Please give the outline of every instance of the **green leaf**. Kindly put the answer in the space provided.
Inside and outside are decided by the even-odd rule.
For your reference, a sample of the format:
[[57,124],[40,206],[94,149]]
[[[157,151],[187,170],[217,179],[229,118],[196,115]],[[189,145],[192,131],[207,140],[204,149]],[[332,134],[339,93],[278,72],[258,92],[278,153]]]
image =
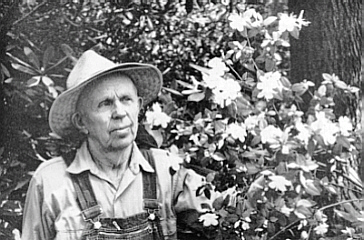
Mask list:
[[18,58],[14,56],[9,53],[7,53],[8,56],[18,63],[25,66],[29,68],[33,68],[31,65]]
[[64,53],[65,53],[67,57],[71,59],[74,62],[72,63],[76,63],[77,62],[77,58],[74,57],[75,55],[74,51],[72,49],[69,45],[65,44],[61,44],[61,48]]
[[219,152],[216,152],[210,156],[216,161],[222,161],[226,159],[226,158],[223,154]]
[[290,81],[286,77],[282,76],[280,79],[280,80],[282,83],[284,87],[290,88],[292,85]]
[[27,85],[28,87],[32,87],[38,85],[40,82],[41,78],[40,76],[36,76],[32,78],[27,81]]
[[43,68],[46,69],[49,63],[54,57],[54,48],[53,46],[49,46],[45,51],[43,56],[43,60],[42,62],[43,64]]
[[1,69],[5,76],[10,77],[10,73],[8,69],[1,63],[1,65],[0,63]]
[[17,63],[11,63],[12,67],[16,70],[26,73],[30,75],[36,75],[39,74],[32,69]]
[[355,222],[357,220],[355,216],[353,216],[350,214],[343,211],[342,211],[335,209],[334,208],[334,212],[340,217],[343,218],[348,221],[351,222]]
[[297,94],[299,96],[303,95],[308,89],[306,85],[302,83],[296,83],[292,85],[291,90]]
[[308,218],[313,215],[312,214],[312,213],[307,207],[303,206],[299,206],[294,210],[294,214],[295,213],[297,217],[302,218],[300,219]]
[[220,197],[216,198],[213,203],[213,209],[214,207],[217,211],[221,209],[222,209],[224,201],[224,199],[221,195]]
[[189,66],[203,73],[205,73],[209,74],[210,70],[210,69],[203,67],[197,65],[192,63],[189,63]]
[[316,203],[312,201],[305,199],[300,199],[299,201],[298,199],[296,206],[303,206],[307,208],[309,208],[315,205],[316,205]]
[[324,73],[323,72],[322,76],[324,80],[332,82],[332,76],[330,74]]
[[234,102],[233,102],[227,106],[227,109],[230,117],[235,118],[236,118],[237,110],[237,104]]
[[335,81],[334,84],[337,88],[342,89],[344,90],[348,88],[348,85],[344,82],[340,80],[339,81]]
[[299,31],[297,27],[294,27],[293,31],[290,32],[290,35],[295,38],[298,39],[299,37]]
[[205,203],[201,203],[201,208],[204,209],[211,210],[211,206],[209,204]]
[[362,190],[363,187],[363,184],[356,170],[354,170],[351,166],[347,166],[347,169],[346,174],[349,179],[359,187],[360,185]]
[[265,67],[266,71],[269,71],[267,72],[271,71],[275,68],[275,64],[274,60],[270,58],[266,58],[265,61]]
[[309,194],[314,196],[318,196],[322,194],[321,193],[322,189],[318,186],[313,183],[315,182],[310,181],[306,181],[306,184],[304,185],[305,191]]
[[206,182],[212,182],[214,179],[216,174],[214,173],[209,173],[206,177]]
[[248,161],[245,165],[247,169],[247,173],[250,175],[252,175],[258,173],[261,169],[255,164],[249,162]]
[[190,101],[198,102],[202,101],[205,97],[205,93],[203,92],[199,92],[201,93],[194,93],[188,96],[187,100]]
[[205,188],[203,192],[205,193],[203,194],[207,197],[205,198],[211,199],[211,193],[209,189]]
[[311,139],[313,138],[310,138],[307,146],[307,151],[310,156],[314,156],[313,155],[315,148],[315,142]]
[[337,139],[337,144],[339,144],[346,148],[346,149],[350,149],[350,143],[348,139],[344,136],[338,136]]
[[24,52],[25,54],[28,58],[30,62],[36,69],[40,70],[40,63],[38,58],[34,52],[28,47],[24,47]]
[[270,16],[266,18],[263,22],[264,25],[267,26],[271,24],[277,20],[277,17],[273,16]]

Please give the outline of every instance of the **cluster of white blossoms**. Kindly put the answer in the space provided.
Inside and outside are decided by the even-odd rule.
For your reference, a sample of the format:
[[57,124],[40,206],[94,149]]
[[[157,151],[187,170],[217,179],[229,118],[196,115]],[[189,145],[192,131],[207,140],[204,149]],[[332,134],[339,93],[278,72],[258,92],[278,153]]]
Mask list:
[[211,89],[213,94],[213,101],[217,104],[223,107],[230,105],[232,101],[241,95],[240,90],[241,92],[241,87],[239,83],[235,80],[231,78],[226,79],[223,77],[228,70],[229,70],[226,65],[221,58],[215,57],[209,61],[208,66],[212,69],[209,69],[208,73],[203,73],[203,80],[207,88]]
[[242,144],[245,140],[246,135],[247,136],[246,126],[242,123],[232,123],[228,125],[226,129],[226,134],[230,136],[235,140],[239,140]]
[[268,101],[274,98],[276,94],[277,94],[282,91],[285,87],[283,85],[281,81],[281,77],[282,77],[281,73],[277,71],[273,72],[268,72],[261,75],[257,84],[257,88],[259,91],[257,98],[264,98]]
[[256,10],[254,9],[248,9],[241,14],[235,12],[231,14],[230,15],[228,19],[230,22],[230,27],[239,31],[239,32],[243,32],[248,29],[261,27],[263,24],[263,18],[260,13],[256,12]]
[[151,108],[146,113],[146,123],[150,125],[155,127],[159,127],[166,128],[171,120],[171,117],[167,115],[167,114],[163,112],[161,107],[159,103],[154,103]]
[[326,117],[325,112],[317,112],[316,115],[316,121],[312,122],[310,126],[311,129],[322,137],[325,144],[327,145],[331,145],[335,143],[336,139],[336,135],[339,131],[340,130],[337,124],[336,124]]
[[303,18],[304,11],[302,10],[299,15],[298,17],[292,13],[290,14],[285,13],[281,13],[279,14],[279,18],[278,31],[282,33],[282,32],[289,31],[287,32],[292,32],[296,30],[301,30],[302,26],[307,26],[311,23],[308,21],[307,21],[304,19]]
[[[283,154],[287,154],[291,148],[290,139],[294,138],[300,141],[307,146],[309,140],[313,134],[315,134],[321,137],[325,145],[331,145],[336,144],[337,136],[341,135],[347,137],[352,133],[353,127],[351,119],[345,116],[341,116],[338,120],[338,122],[334,122],[326,117],[325,112],[321,111],[317,111],[315,116],[315,120],[311,121],[307,123],[303,123],[301,117],[297,117],[294,122],[294,126],[287,127],[283,130],[278,127],[271,125],[269,125],[263,128],[260,133],[261,141],[263,144],[267,143],[271,149],[276,150],[281,149]],[[257,116],[249,116],[245,122],[246,127],[249,132],[255,127]],[[291,137],[290,132],[293,127],[299,132],[295,135]]]

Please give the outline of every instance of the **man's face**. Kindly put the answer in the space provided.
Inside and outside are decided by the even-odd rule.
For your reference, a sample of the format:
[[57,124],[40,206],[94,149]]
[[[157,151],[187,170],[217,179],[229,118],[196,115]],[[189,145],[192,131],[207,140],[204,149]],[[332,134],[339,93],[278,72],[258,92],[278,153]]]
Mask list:
[[80,97],[78,108],[81,114],[81,122],[88,132],[88,140],[91,147],[95,147],[102,151],[106,152],[122,150],[130,146],[136,136],[138,124],[138,116],[142,102],[141,98],[138,97],[136,88],[132,81],[127,76],[109,76],[104,79],[99,81],[94,84],[86,86]]

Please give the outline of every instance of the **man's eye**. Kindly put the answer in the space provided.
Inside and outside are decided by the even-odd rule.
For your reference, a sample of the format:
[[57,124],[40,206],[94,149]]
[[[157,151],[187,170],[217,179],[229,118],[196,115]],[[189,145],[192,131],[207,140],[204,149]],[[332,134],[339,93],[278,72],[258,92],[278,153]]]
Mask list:
[[132,98],[130,97],[122,97],[120,100],[120,101],[125,102],[132,101]]
[[101,102],[100,101],[99,107],[108,106],[112,105],[112,101],[110,100],[105,100]]

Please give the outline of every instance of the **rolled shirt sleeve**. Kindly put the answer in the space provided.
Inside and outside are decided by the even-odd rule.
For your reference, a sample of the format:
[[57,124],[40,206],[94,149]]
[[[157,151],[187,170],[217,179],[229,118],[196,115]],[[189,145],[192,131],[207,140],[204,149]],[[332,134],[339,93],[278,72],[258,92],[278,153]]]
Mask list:
[[177,183],[175,187],[175,204],[174,208],[177,213],[180,212],[191,209],[195,210],[199,212],[204,212],[209,209],[205,207],[208,205],[212,210],[213,202],[216,198],[218,194],[212,190],[210,191],[211,195],[208,199],[204,194],[198,194],[197,190],[206,183],[205,177],[201,176],[191,169],[188,169],[182,166],[181,167],[178,172],[177,179]]
[[49,209],[44,202],[43,195],[43,188],[41,180],[33,177],[30,183],[27,194],[25,204],[23,220],[22,239],[25,240],[48,240],[54,238],[54,219]]

